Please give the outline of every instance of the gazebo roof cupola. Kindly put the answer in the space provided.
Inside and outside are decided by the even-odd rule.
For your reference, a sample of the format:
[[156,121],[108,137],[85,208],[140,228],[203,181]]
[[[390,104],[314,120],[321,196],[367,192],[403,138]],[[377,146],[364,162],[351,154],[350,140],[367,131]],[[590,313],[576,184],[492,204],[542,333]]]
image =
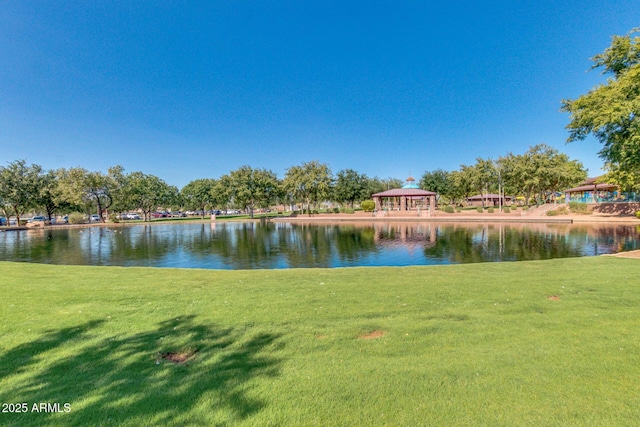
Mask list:
[[402,189],[419,189],[420,187],[415,183],[415,179],[413,177],[409,176],[406,180],[406,182],[402,187]]

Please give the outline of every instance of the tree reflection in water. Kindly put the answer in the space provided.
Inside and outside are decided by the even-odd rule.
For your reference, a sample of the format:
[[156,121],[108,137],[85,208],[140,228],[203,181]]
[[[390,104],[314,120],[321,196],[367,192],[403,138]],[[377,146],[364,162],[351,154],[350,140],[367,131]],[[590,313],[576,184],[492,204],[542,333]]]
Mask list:
[[416,265],[527,260],[596,255],[640,248],[639,231],[636,226],[624,226],[553,224],[499,224],[385,223],[379,222],[344,224],[310,224],[266,221],[256,222],[147,225],[123,227],[98,227],[83,229],[49,229],[37,231],[15,231],[0,233],[0,260],[62,264],[178,267],[234,269],[332,267],[386,265]]

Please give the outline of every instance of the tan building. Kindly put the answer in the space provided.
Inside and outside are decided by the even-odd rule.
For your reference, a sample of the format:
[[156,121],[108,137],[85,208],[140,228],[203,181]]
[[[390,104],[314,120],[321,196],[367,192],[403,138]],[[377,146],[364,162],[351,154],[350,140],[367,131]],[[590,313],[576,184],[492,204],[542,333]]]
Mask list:
[[490,206],[499,207],[500,205],[505,206],[509,206],[513,205],[514,197],[512,196],[493,194],[485,194],[483,195],[478,195],[470,197],[465,199],[466,203],[470,206],[483,206],[483,197],[484,199],[484,206]]

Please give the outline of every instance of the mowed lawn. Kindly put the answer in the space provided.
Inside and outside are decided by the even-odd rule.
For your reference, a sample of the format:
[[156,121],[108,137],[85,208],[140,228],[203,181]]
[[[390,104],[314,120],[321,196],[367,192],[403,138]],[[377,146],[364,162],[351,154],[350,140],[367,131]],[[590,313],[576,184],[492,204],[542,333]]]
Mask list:
[[[394,268],[366,268],[235,271],[34,265],[23,263],[0,263],[0,401],[7,412],[0,413],[0,425],[261,426],[429,426],[636,426],[640,416],[640,260],[609,257],[594,257],[545,261]],[[46,402],[55,413],[34,411]],[[28,411],[15,414],[16,404],[26,403]]]

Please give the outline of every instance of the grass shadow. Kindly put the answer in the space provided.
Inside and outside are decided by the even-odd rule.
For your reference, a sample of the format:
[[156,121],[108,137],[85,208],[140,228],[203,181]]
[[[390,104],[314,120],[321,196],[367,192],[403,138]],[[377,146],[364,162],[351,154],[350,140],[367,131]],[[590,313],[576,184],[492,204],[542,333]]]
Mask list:
[[[182,316],[159,323],[152,330],[126,335],[108,335],[103,321],[92,321],[74,327],[48,332],[38,339],[6,351],[0,358],[0,402],[28,403],[29,412],[20,414],[1,414],[0,425],[227,425],[251,417],[265,407],[265,401],[253,390],[262,379],[278,375],[281,359],[276,356],[282,347],[277,334],[265,333],[251,334],[251,330],[235,330],[227,328],[217,328],[197,322],[193,316]],[[37,413],[31,410],[33,403],[59,403],[61,413]],[[190,352],[194,355],[185,363],[173,363],[161,357],[166,352]],[[70,412],[63,412],[64,403],[70,403]]]

